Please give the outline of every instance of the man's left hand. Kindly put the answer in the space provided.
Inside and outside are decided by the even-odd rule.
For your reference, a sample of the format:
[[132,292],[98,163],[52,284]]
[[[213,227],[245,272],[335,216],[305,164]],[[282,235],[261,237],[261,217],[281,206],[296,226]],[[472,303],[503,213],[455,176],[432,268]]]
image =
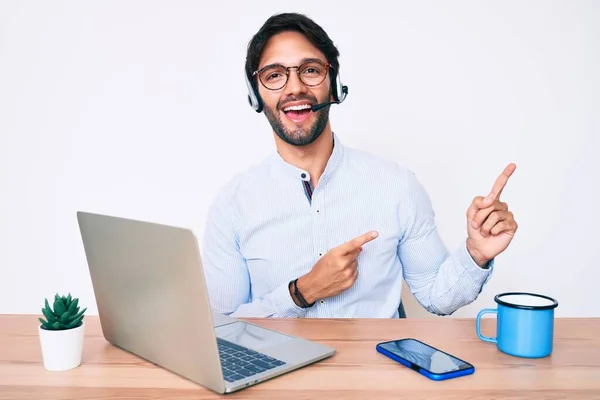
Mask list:
[[510,212],[506,203],[500,201],[500,196],[508,180],[516,168],[516,165],[511,163],[504,170],[495,182],[491,191],[487,197],[477,196],[467,210],[467,249],[476,263],[481,267],[506,249],[512,240],[517,230],[518,226],[511,211]]

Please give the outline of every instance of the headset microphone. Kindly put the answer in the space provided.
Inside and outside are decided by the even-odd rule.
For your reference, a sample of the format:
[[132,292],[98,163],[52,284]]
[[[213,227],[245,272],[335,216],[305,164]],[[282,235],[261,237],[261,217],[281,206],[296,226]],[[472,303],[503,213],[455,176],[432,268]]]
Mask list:
[[323,103],[313,105],[311,109],[314,112],[319,110],[329,105],[334,104],[338,104],[342,103],[345,99],[348,93],[348,86],[342,85],[339,79],[339,73],[336,79],[336,85],[334,85],[334,101]]
[[333,104],[338,104],[341,102],[339,101],[332,101],[334,102],[329,102],[316,104],[312,106],[311,110],[314,112],[326,107],[327,106]]

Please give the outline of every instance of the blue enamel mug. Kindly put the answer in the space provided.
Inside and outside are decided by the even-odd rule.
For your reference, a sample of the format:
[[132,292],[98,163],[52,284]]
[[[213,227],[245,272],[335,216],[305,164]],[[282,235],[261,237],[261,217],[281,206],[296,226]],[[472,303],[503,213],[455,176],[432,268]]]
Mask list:
[[[559,305],[556,300],[547,296],[533,293],[509,292],[496,295],[494,299],[498,306],[494,309],[490,308],[482,309],[478,314],[476,320],[476,332],[479,338],[486,342],[495,343],[500,351],[513,356],[528,358],[538,358],[545,357],[551,354],[553,349],[554,319],[554,309]],[[481,316],[488,313],[496,314],[497,321],[496,328],[496,337],[487,337],[482,335],[480,329]]]

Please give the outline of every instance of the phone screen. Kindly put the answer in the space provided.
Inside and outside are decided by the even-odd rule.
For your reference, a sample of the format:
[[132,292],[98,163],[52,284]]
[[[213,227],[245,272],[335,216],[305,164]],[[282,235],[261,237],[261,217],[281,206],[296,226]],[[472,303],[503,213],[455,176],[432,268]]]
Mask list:
[[380,344],[381,347],[389,352],[418,366],[434,374],[442,374],[472,368],[472,365],[414,339],[403,339]]

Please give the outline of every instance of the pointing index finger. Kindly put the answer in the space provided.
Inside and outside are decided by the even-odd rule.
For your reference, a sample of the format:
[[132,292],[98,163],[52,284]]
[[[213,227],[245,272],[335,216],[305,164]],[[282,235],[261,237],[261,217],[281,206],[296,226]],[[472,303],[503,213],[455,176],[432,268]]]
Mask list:
[[353,239],[347,242],[343,246],[343,253],[346,254],[350,252],[359,248],[370,241],[374,239],[378,236],[378,231],[370,231]]
[[508,180],[515,170],[517,166],[513,163],[510,163],[504,170],[501,175],[497,178],[489,195],[488,194],[488,199],[497,200],[500,196]]

